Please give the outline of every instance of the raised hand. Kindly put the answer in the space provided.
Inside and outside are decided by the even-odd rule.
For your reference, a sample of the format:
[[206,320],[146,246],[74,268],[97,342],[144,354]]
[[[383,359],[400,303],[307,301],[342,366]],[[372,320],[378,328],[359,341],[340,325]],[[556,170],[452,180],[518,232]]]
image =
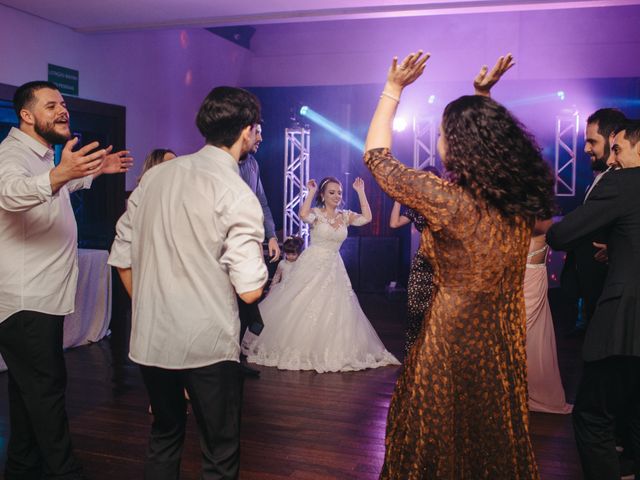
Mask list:
[[93,142],[75,151],[72,150],[78,142],[78,138],[73,138],[67,142],[62,151],[61,160],[59,164],[56,168],[66,181],[77,178],[81,178],[99,171],[104,161],[107,151],[104,149],[95,150],[99,147],[99,142]]
[[314,179],[310,179],[307,183],[307,185],[306,185],[309,191],[310,192],[314,192],[316,191],[318,187],[316,182]]
[[99,147],[99,142],[93,142],[75,151],[72,150],[79,140],[75,137],[67,142],[62,151],[61,160],[59,164],[51,170],[49,174],[52,192],[53,193],[57,192],[61,187],[71,180],[99,173],[106,155],[106,149],[94,150]]
[[430,53],[423,54],[423,50],[419,50],[418,52],[410,54],[406,57],[398,65],[398,58],[394,57],[387,76],[387,85],[402,89],[403,88],[412,83],[420,77],[424,71],[427,60],[430,58]]
[[124,173],[128,171],[133,164],[133,157],[130,156],[130,151],[126,150],[118,151],[120,152],[111,153],[113,146],[110,145],[106,150],[106,157],[103,163],[100,173],[110,174],[117,173]]
[[512,54],[510,53],[505,56],[500,56],[490,72],[487,65],[482,66],[481,70],[475,78],[473,83],[476,95],[490,96],[490,90],[500,79],[507,71],[515,65]]
[[357,177],[354,182],[353,185],[354,190],[359,193],[363,193],[365,189],[365,185],[364,181],[361,177]]

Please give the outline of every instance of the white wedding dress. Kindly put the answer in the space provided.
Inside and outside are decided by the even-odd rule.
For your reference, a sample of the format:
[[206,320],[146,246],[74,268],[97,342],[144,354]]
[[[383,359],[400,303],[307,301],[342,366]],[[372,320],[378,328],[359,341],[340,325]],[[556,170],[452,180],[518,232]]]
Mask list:
[[320,372],[352,371],[389,365],[400,365],[398,361],[384,346],[362,310],[352,287],[339,251],[340,246],[346,238],[350,215],[355,226],[366,223],[361,216],[344,210],[334,219],[329,219],[318,209],[314,208],[306,221],[311,224],[311,244],[300,256],[282,282],[273,286],[267,298],[260,303],[259,308],[265,325],[261,335],[257,337],[248,332],[244,339],[243,350],[249,362],[289,370],[313,370]]

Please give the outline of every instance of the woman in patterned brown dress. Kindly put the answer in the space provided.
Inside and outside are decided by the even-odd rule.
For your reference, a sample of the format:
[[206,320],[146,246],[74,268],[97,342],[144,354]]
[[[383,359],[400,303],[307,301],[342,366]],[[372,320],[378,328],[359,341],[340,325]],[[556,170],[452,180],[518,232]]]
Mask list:
[[[525,312],[522,285],[531,230],[537,217],[548,218],[552,213],[552,176],[532,138],[504,107],[484,95],[464,96],[448,105],[444,111],[438,149],[451,182],[404,166],[391,155],[391,125],[403,88],[422,75],[427,57],[420,52],[408,56],[399,66],[394,58],[367,137],[365,163],[385,192],[398,201],[418,211],[427,219],[428,227],[423,232],[421,249],[433,266],[436,291],[431,308],[414,347],[410,351],[393,395],[388,416],[385,459],[381,479],[455,479],[530,480],[539,478],[528,431],[525,337]],[[475,82],[478,93],[485,93],[512,64],[508,55],[489,74],[484,67]]]

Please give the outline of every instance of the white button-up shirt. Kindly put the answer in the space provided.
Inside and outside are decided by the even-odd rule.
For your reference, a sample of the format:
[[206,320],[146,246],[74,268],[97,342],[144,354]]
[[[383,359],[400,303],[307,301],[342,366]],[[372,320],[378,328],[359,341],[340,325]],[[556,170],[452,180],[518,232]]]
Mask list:
[[246,293],[260,288],[268,278],[261,245],[264,235],[262,210],[255,195],[240,177],[237,161],[225,151],[212,146],[206,146],[198,152],[160,164],[147,172],[129,198],[127,210],[118,222],[109,262],[113,266],[132,269],[133,286],[130,358],[139,364],[170,369],[198,368],[227,360],[239,361],[239,322],[236,293]]
[[69,197],[70,192],[91,186],[92,176],[66,183],[57,193],[52,194],[49,173],[54,166],[52,150],[19,129],[12,128],[7,137],[0,145],[0,323],[18,311],[28,310],[57,315],[63,315],[73,312],[77,281],[77,228]]

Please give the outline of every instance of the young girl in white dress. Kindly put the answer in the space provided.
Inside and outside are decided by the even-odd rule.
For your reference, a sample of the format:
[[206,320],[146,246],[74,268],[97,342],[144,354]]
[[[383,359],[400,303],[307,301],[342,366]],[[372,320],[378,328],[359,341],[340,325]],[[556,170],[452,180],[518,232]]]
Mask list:
[[271,287],[272,287],[281,282],[286,278],[287,278],[295,262],[298,258],[302,249],[304,242],[302,238],[298,236],[291,237],[288,237],[283,243],[284,258],[279,262],[275,273],[271,282]]
[[[308,182],[309,193],[300,209],[300,218],[311,226],[311,244],[293,265],[285,281],[273,286],[269,296],[258,305],[265,325],[261,334],[245,350],[248,362],[290,370],[314,370],[320,373],[357,370],[400,364],[392,354],[387,351],[359,305],[338,249],[347,237],[347,227],[365,225],[371,221],[372,215],[364,190],[364,181],[358,177],[352,186],[359,196],[362,213],[339,209],[342,199],[342,186],[336,178],[329,177],[321,180],[319,188],[314,179]],[[317,192],[316,207],[311,209],[312,199]]]

